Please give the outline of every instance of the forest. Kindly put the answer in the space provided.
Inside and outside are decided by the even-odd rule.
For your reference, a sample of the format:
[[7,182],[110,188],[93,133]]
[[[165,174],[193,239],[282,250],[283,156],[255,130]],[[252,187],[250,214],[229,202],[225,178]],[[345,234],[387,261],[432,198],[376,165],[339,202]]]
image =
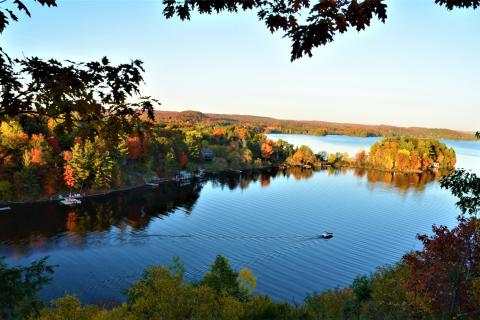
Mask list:
[[180,112],[166,111],[156,111],[154,116],[158,119],[184,122],[187,121],[192,123],[199,122],[219,123],[222,124],[251,125],[260,127],[267,133],[305,134],[321,136],[332,134],[335,135],[341,135],[365,137],[375,137],[398,136],[408,135],[419,138],[438,139],[469,140],[475,140],[475,133],[462,132],[448,129],[413,127],[399,127],[388,125],[372,125],[340,123],[322,121],[302,120],[282,120],[266,117],[248,115],[226,114],[207,114],[196,111],[184,111]]
[[39,199],[48,199],[58,194],[74,191],[88,195],[98,191],[113,190],[142,185],[152,179],[169,180],[182,170],[192,173],[202,171],[208,173],[218,173],[234,170],[257,170],[274,166],[317,168],[328,166],[341,167],[361,167],[403,172],[418,172],[438,168],[452,169],[455,164],[455,151],[437,140],[406,137],[390,137],[373,144],[369,152],[361,151],[352,157],[344,153],[332,153],[320,152],[316,154],[307,146],[295,147],[282,140],[274,141],[267,139],[262,127],[245,124],[220,123],[207,121],[198,113],[189,113],[187,118],[158,120],[154,123],[143,120],[135,124],[143,129],[127,133],[100,135],[93,137],[85,134],[83,125],[75,127],[70,131],[66,131],[64,121],[38,117],[24,116],[0,122],[0,201],[21,201]]
[[[437,140],[427,139],[420,139],[409,137],[395,137],[393,138],[385,138],[380,141],[373,144],[370,149],[368,161],[372,167],[385,170],[391,170],[403,172],[416,171],[423,171],[437,168],[454,169],[456,161],[455,151]],[[357,160],[362,161],[362,156],[357,155]]]
[[149,126],[147,122],[142,122],[143,128],[134,133],[91,137],[85,136],[82,131],[83,127],[76,127],[70,133],[63,130],[64,122],[51,119],[42,120],[24,115],[20,120],[1,121],[0,129],[0,200],[26,200],[52,196],[62,192],[73,190],[88,194],[95,191],[142,185],[150,178],[160,178],[169,179],[181,170],[195,172],[201,169],[207,172],[218,172],[243,169],[257,169],[283,163],[294,151],[292,146],[282,141],[274,142],[267,140],[258,127],[245,127],[229,125],[224,126],[200,123],[196,125],[159,122]]

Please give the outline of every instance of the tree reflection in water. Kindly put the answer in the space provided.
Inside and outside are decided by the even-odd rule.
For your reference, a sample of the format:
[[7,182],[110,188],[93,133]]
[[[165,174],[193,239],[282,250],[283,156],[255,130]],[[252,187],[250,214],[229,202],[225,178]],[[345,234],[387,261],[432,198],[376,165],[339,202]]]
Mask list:
[[[11,214],[0,216],[0,256],[4,255],[16,258],[22,258],[36,251],[47,252],[55,245],[55,240],[63,236],[70,247],[87,247],[96,234],[102,242],[101,235],[112,231],[120,237],[133,237],[146,229],[153,219],[164,218],[179,209],[188,215],[199,198],[201,190],[207,181],[198,181],[181,187],[173,183],[164,183],[157,188],[149,189],[143,188],[95,198],[84,199],[82,206],[71,208],[65,207],[55,202],[45,203],[27,204],[15,207]],[[404,194],[411,190],[415,192],[422,192],[427,184],[440,178],[441,172],[430,172],[403,174],[364,169],[330,168],[321,171],[330,176],[342,176],[350,173],[358,179],[367,182],[367,187],[372,190],[378,187],[394,189]],[[315,173],[313,169],[290,168],[285,170],[270,169],[262,172],[218,175],[209,179],[212,187],[233,190],[238,189],[245,190],[253,183],[259,183],[260,187],[267,188],[278,178],[283,179],[292,177],[295,182],[311,179]]]

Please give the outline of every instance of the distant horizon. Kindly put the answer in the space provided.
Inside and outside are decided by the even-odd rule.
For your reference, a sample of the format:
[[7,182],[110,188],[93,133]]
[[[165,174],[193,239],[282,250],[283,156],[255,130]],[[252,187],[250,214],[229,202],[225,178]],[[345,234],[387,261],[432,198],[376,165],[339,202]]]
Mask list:
[[210,114],[221,115],[231,115],[246,116],[261,117],[268,118],[281,121],[294,121],[305,122],[309,121],[318,122],[333,123],[344,124],[360,125],[371,126],[385,126],[403,128],[415,128],[432,129],[451,130],[457,132],[469,134],[473,134],[476,132],[475,130],[471,131],[462,130],[444,127],[413,126],[406,126],[393,124],[383,123],[374,123],[352,122],[343,122],[326,120],[314,119],[292,119],[282,118],[274,116],[268,115],[251,114],[239,113],[229,113],[221,112],[223,113],[211,112],[205,112],[198,109],[190,108],[186,108],[179,110],[154,109],[155,111],[164,112],[179,112],[177,113],[188,111],[199,112],[206,115]]

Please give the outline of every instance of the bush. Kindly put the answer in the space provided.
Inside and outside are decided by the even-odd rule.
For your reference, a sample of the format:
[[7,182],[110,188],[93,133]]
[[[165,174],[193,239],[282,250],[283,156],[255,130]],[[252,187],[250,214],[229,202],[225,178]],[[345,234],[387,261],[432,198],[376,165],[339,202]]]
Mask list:
[[34,262],[30,266],[22,267],[8,267],[4,262],[4,258],[0,257],[0,319],[25,319],[32,315],[37,315],[43,306],[42,302],[37,296],[38,291],[45,285],[49,283],[51,279],[48,275],[53,273],[53,266],[47,265],[47,258]]
[[13,200],[13,188],[12,184],[8,181],[4,180],[0,180],[0,202],[2,201],[6,201]]

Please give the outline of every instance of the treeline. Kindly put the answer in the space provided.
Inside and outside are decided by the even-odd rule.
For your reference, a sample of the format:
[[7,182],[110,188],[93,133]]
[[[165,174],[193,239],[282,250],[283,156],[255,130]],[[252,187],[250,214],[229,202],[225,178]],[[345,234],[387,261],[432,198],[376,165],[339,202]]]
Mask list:
[[[126,302],[107,308],[95,305],[82,305],[75,296],[66,295],[46,306],[37,298],[36,292],[49,281],[48,274],[53,271],[44,260],[29,267],[9,268],[0,259],[0,277],[3,295],[0,301],[0,319],[161,319],[176,320],[193,319],[204,320],[213,319],[237,320],[282,319],[301,320],[316,319],[477,319],[480,308],[479,276],[480,246],[480,222],[474,218],[459,218],[459,225],[452,229],[445,227],[433,227],[433,236],[418,236],[424,245],[422,250],[406,254],[397,265],[382,267],[370,275],[356,277],[350,286],[309,294],[301,305],[275,301],[265,295],[255,293],[256,279],[251,270],[244,268],[238,272],[232,269],[226,258],[218,256],[207,273],[200,280],[189,282],[184,279],[185,269],[176,259],[171,267],[149,267],[126,291]],[[29,274],[28,280],[23,276]]]
[[151,123],[141,121],[135,124],[138,130],[113,134],[97,135],[86,135],[84,126],[76,126],[70,131],[65,130],[64,121],[25,116],[19,119],[0,122],[0,201],[28,200],[51,196],[67,191],[92,192],[139,185],[152,178],[163,178],[168,179],[183,170],[193,173],[203,170],[207,172],[220,172],[230,170],[249,170],[281,165],[292,167],[316,168],[327,165],[338,167],[346,166],[363,167],[405,172],[423,171],[433,168],[452,168],[455,164],[455,152],[438,141],[405,137],[386,138],[372,145],[370,152],[361,151],[352,158],[346,153],[314,153],[307,145],[296,148],[282,140],[274,141],[268,140],[260,127],[212,123],[169,120]]
[[294,154],[286,159],[285,165],[290,166],[315,167],[329,166],[336,167],[350,167],[376,169],[384,171],[407,172],[420,172],[441,169],[445,169],[447,172],[455,167],[456,159],[455,151],[437,140],[429,139],[419,139],[406,136],[401,137],[396,137],[384,138],[380,141],[375,143],[371,146],[369,151],[361,150],[352,157],[348,153],[344,152],[327,153],[326,151],[321,151],[316,154],[307,146],[301,146],[295,150]]
[[180,171],[185,170],[192,173],[201,169],[214,172],[244,169],[256,169],[283,163],[294,151],[293,146],[283,141],[272,142],[256,127],[211,124],[181,125],[171,122],[162,122],[153,124],[146,122],[135,123],[139,130],[105,135],[86,135],[84,126],[78,125],[67,131],[63,121],[26,116],[18,119],[0,122],[0,201],[32,199],[53,195],[70,190],[89,193],[95,191],[141,184],[148,178],[170,178]]
[[231,124],[261,127],[265,133],[307,134],[321,136],[328,135],[342,135],[364,137],[378,137],[401,136],[408,135],[419,138],[471,140],[475,139],[475,133],[468,133],[447,129],[412,127],[400,127],[384,125],[369,125],[357,124],[337,123],[321,121],[306,121],[282,120],[266,117],[247,115],[215,114],[206,114],[196,111],[170,112],[172,111],[155,111],[155,118],[162,121],[195,122]]
[[[395,137],[393,138],[385,138],[380,141],[375,143],[371,146],[368,158],[368,162],[375,168],[405,172],[410,171],[423,171],[435,168],[442,168],[451,169],[455,167],[456,159],[455,151],[437,140],[429,139],[420,139],[409,137]],[[362,156],[357,156],[357,160],[363,161]]]

